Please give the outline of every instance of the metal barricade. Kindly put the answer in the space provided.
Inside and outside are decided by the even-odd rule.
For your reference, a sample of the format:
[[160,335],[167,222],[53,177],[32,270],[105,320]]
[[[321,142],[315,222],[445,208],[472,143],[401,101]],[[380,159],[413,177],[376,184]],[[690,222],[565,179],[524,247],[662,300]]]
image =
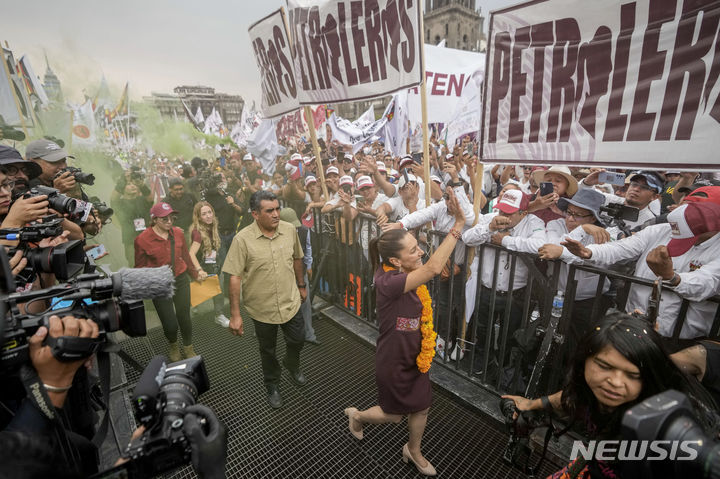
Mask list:
[[[613,303],[618,310],[624,311],[629,289],[633,284],[653,287],[652,281],[614,271],[581,264],[568,265],[566,277],[561,277],[561,261],[540,261],[536,255],[511,251],[503,247],[488,243],[475,248],[462,246],[464,254],[451,254],[446,274],[435,277],[429,287],[433,301],[434,327],[439,339],[435,361],[461,375],[466,379],[498,394],[511,393],[534,397],[560,390],[576,343],[571,330],[577,321],[575,308],[576,274],[580,271],[598,275],[596,294],[591,300],[590,316],[583,312],[584,319],[592,323],[601,317]],[[316,210],[311,235],[314,260],[312,290],[338,307],[377,328],[378,324],[375,308],[374,272],[368,258],[368,243],[381,232],[373,216],[360,213],[353,223],[338,221],[339,214],[321,215]],[[446,234],[435,230],[419,233],[419,243],[431,254]],[[552,321],[552,302],[562,279],[565,285],[565,301],[560,321]],[[679,338],[690,302],[685,299],[675,324],[673,338]],[[720,337],[720,306],[711,322],[710,337]],[[612,297],[603,293],[606,278],[621,283]],[[720,304],[720,295],[707,300]],[[499,268],[503,268],[503,280],[501,285]],[[477,260],[476,271],[470,266]]]

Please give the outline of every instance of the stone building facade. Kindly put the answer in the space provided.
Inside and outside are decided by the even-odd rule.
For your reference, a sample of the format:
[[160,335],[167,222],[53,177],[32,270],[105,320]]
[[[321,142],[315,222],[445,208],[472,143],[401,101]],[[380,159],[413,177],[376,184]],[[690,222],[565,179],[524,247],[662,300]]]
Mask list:
[[447,47],[470,51],[484,51],[486,42],[484,30],[484,18],[476,7],[476,0],[425,0],[424,26],[425,30],[425,42],[435,45],[445,38]]
[[179,86],[174,88],[172,94],[153,92],[150,97],[144,97],[144,101],[157,109],[163,117],[170,118],[185,119],[186,117],[182,103],[184,101],[194,116],[199,106],[205,118],[211,113],[213,108],[217,110],[226,126],[230,127],[240,120],[244,102],[242,96],[217,93],[214,88],[203,86]]

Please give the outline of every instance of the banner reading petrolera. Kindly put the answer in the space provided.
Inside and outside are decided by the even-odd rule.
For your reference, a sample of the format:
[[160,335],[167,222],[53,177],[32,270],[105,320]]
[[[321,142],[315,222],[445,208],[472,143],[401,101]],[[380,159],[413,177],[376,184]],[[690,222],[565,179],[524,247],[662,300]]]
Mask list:
[[596,2],[580,2],[573,0],[537,0],[492,12],[483,111],[483,158],[491,161],[554,164],[653,167],[660,168],[717,169],[720,165],[716,152],[720,150],[720,42],[719,38],[720,4],[717,0],[607,0]]
[[274,118],[299,108],[297,87],[292,64],[292,52],[286,29],[283,9],[281,8],[250,26],[248,30],[253,50],[260,73],[262,97],[261,102],[261,110],[265,118]]
[[353,101],[381,96],[420,84],[422,68],[421,62],[422,34],[420,28],[421,0],[378,0],[368,1],[346,0],[288,0],[288,13],[295,71],[298,87],[298,97],[300,104],[315,104]]

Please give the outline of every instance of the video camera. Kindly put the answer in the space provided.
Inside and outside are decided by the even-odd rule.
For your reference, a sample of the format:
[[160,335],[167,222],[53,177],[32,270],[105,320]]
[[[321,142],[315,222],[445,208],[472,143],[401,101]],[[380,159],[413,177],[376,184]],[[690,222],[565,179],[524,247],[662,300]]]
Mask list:
[[83,172],[80,168],[68,166],[58,172],[55,177],[56,178],[67,172],[72,174],[76,181],[76,182],[87,185],[94,185],[95,178],[92,173],[87,173]]
[[625,205],[621,203],[611,203],[600,207],[600,217],[603,223],[606,227],[617,226],[623,233],[626,237],[631,235],[629,228],[624,221],[630,221],[634,222],[638,220],[639,213],[639,209],[634,207]]
[[626,460],[621,462],[621,476],[643,479],[695,478],[699,479],[720,477],[720,444],[716,439],[705,434],[695,418],[690,400],[683,394],[674,390],[668,390],[645,400],[628,410],[623,417],[621,425],[622,440],[650,443],[649,450],[656,454],[664,451],[666,459]]
[[89,199],[95,210],[97,210],[98,216],[100,220],[103,225],[107,224],[111,222],[111,218],[115,211],[110,207],[108,207],[106,203],[102,201],[97,197],[94,196]]
[[29,243],[37,243],[43,239],[55,237],[63,233],[62,220],[55,215],[50,215],[43,218],[41,222],[34,222],[22,228],[8,228],[0,229],[0,239],[19,241],[18,247],[9,250],[11,257],[20,249],[27,261],[27,265],[15,278],[16,287],[22,287],[34,281],[37,273],[54,273],[57,279],[63,281],[68,280],[83,270],[87,262],[82,242],[78,240],[69,241],[56,246],[50,246],[42,248],[31,248]]
[[209,390],[210,384],[203,357],[197,356],[167,365],[164,357],[156,356],[150,362],[143,372],[135,388],[132,402],[137,422],[146,427],[143,435],[131,442],[122,456],[130,461],[116,468],[112,472],[122,469],[127,475],[124,477],[152,477],[190,462],[192,449],[190,440],[183,430],[184,419],[186,408],[196,404],[199,395]]
[[[500,402],[500,409],[510,433],[510,438],[503,454],[503,461],[510,466],[514,466],[528,475],[534,475],[539,468],[544,456],[540,460],[535,466],[530,466],[530,461],[532,454],[532,449],[529,444],[531,432],[538,427],[548,427],[552,430],[552,425],[549,416],[544,410],[538,411],[535,410],[525,411],[518,410],[513,400],[508,398],[503,398]],[[524,457],[524,465],[522,460]]]
[[68,215],[69,220],[75,222],[82,223],[86,221],[92,208],[92,204],[81,200],[77,200],[60,193],[57,189],[41,185],[38,185],[28,190],[14,195],[13,200],[20,198],[18,197],[28,198],[42,195],[46,195],[49,203],[49,208],[54,210],[61,215]]
[[198,182],[201,192],[201,196],[204,200],[209,194],[207,193],[216,192],[223,196],[228,196],[227,192],[220,186],[223,181],[223,177],[222,173],[213,171],[208,169],[203,169],[199,177]]
[[0,116],[0,139],[4,139],[16,141],[24,141],[26,137],[24,132],[14,128],[6,123],[1,114]]

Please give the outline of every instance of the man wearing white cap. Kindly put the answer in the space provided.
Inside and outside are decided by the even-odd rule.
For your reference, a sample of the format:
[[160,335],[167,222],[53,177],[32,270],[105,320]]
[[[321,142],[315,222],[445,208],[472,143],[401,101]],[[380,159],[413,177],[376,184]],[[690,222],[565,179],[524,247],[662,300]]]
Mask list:
[[387,168],[384,162],[380,161],[374,161],[371,159],[367,159],[361,163],[360,162],[359,169],[360,173],[370,176],[374,179],[375,184],[386,197],[391,198],[397,195],[397,187],[388,181],[387,176]]
[[398,191],[399,195],[391,198],[377,209],[377,223],[382,226],[390,220],[395,222],[413,212],[425,208],[425,199],[419,196],[419,189],[418,180],[415,176],[404,171],[398,183]]
[[346,221],[353,221],[358,214],[356,201],[353,196],[353,185],[354,183],[352,177],[346,175],[339,178],[339,189],[336,194],[331,199],[326,202],[321,211],[323,213],[329,213],[338,209],[342,209],[343,215]]
[[[514,331],[519,328],[522,320],[522,303],[524,299],[523,291],[527,284],[528,268],[522,260],[516,260],[514,273],[512,277],[513,301],[507,301],[512,271],[511,266],[512,258],[508,253],[485,247],[481,256],[475,258],[471,266],[471,275],[466,284],[466,312],[466,322],[475,306],[476,292],[481,291],[478,314],[478,337],[483,338],[485,334],[486,321],[485,317],[490,309],[492,294],[495,293],[494,313],[502,319],[508,307],[510,322],[508,331]],[[527,241],[545,241],[546,235],[544,222],[540,218],[528,213],[529,197],[517,189],[508,189],[502,196],[497,204],[497,211],[482,215],[475,226],[463,233],[462,240],[467,246],[477,246],[487,243],[506,245],[512,242]],[[480,259],[482,263],[480,284],[478,289],[478,268]],[[505,351],[505,356],[500,362],[507,360],[510,352],[509,346]],[[500,255],[497,261],[497,270],[495,270],[496,255]],[[495,276],[497,281],[493,283]]]
[[[663,290],[657,318],[658,332],[664,336],[673,336],[683,299],[689,300],[689,306],[679,338],[692,338],[707,335],[716,313],[718,304],[704,300],[720,293],[720,234],[720,205],[710,202],[696,203],[681,205],[667,216],[668,223],[649,226],[637,233],[620,241],[587,246],[568,238],[563,244],[570,252],[586,260],[605,265],[627,262],[636,263],[634,276],[651,280],[662,278],[663,282],[671,291]],[[625,307],[626,312],[647,311],[651,288],[642,285],[632,284]]]

